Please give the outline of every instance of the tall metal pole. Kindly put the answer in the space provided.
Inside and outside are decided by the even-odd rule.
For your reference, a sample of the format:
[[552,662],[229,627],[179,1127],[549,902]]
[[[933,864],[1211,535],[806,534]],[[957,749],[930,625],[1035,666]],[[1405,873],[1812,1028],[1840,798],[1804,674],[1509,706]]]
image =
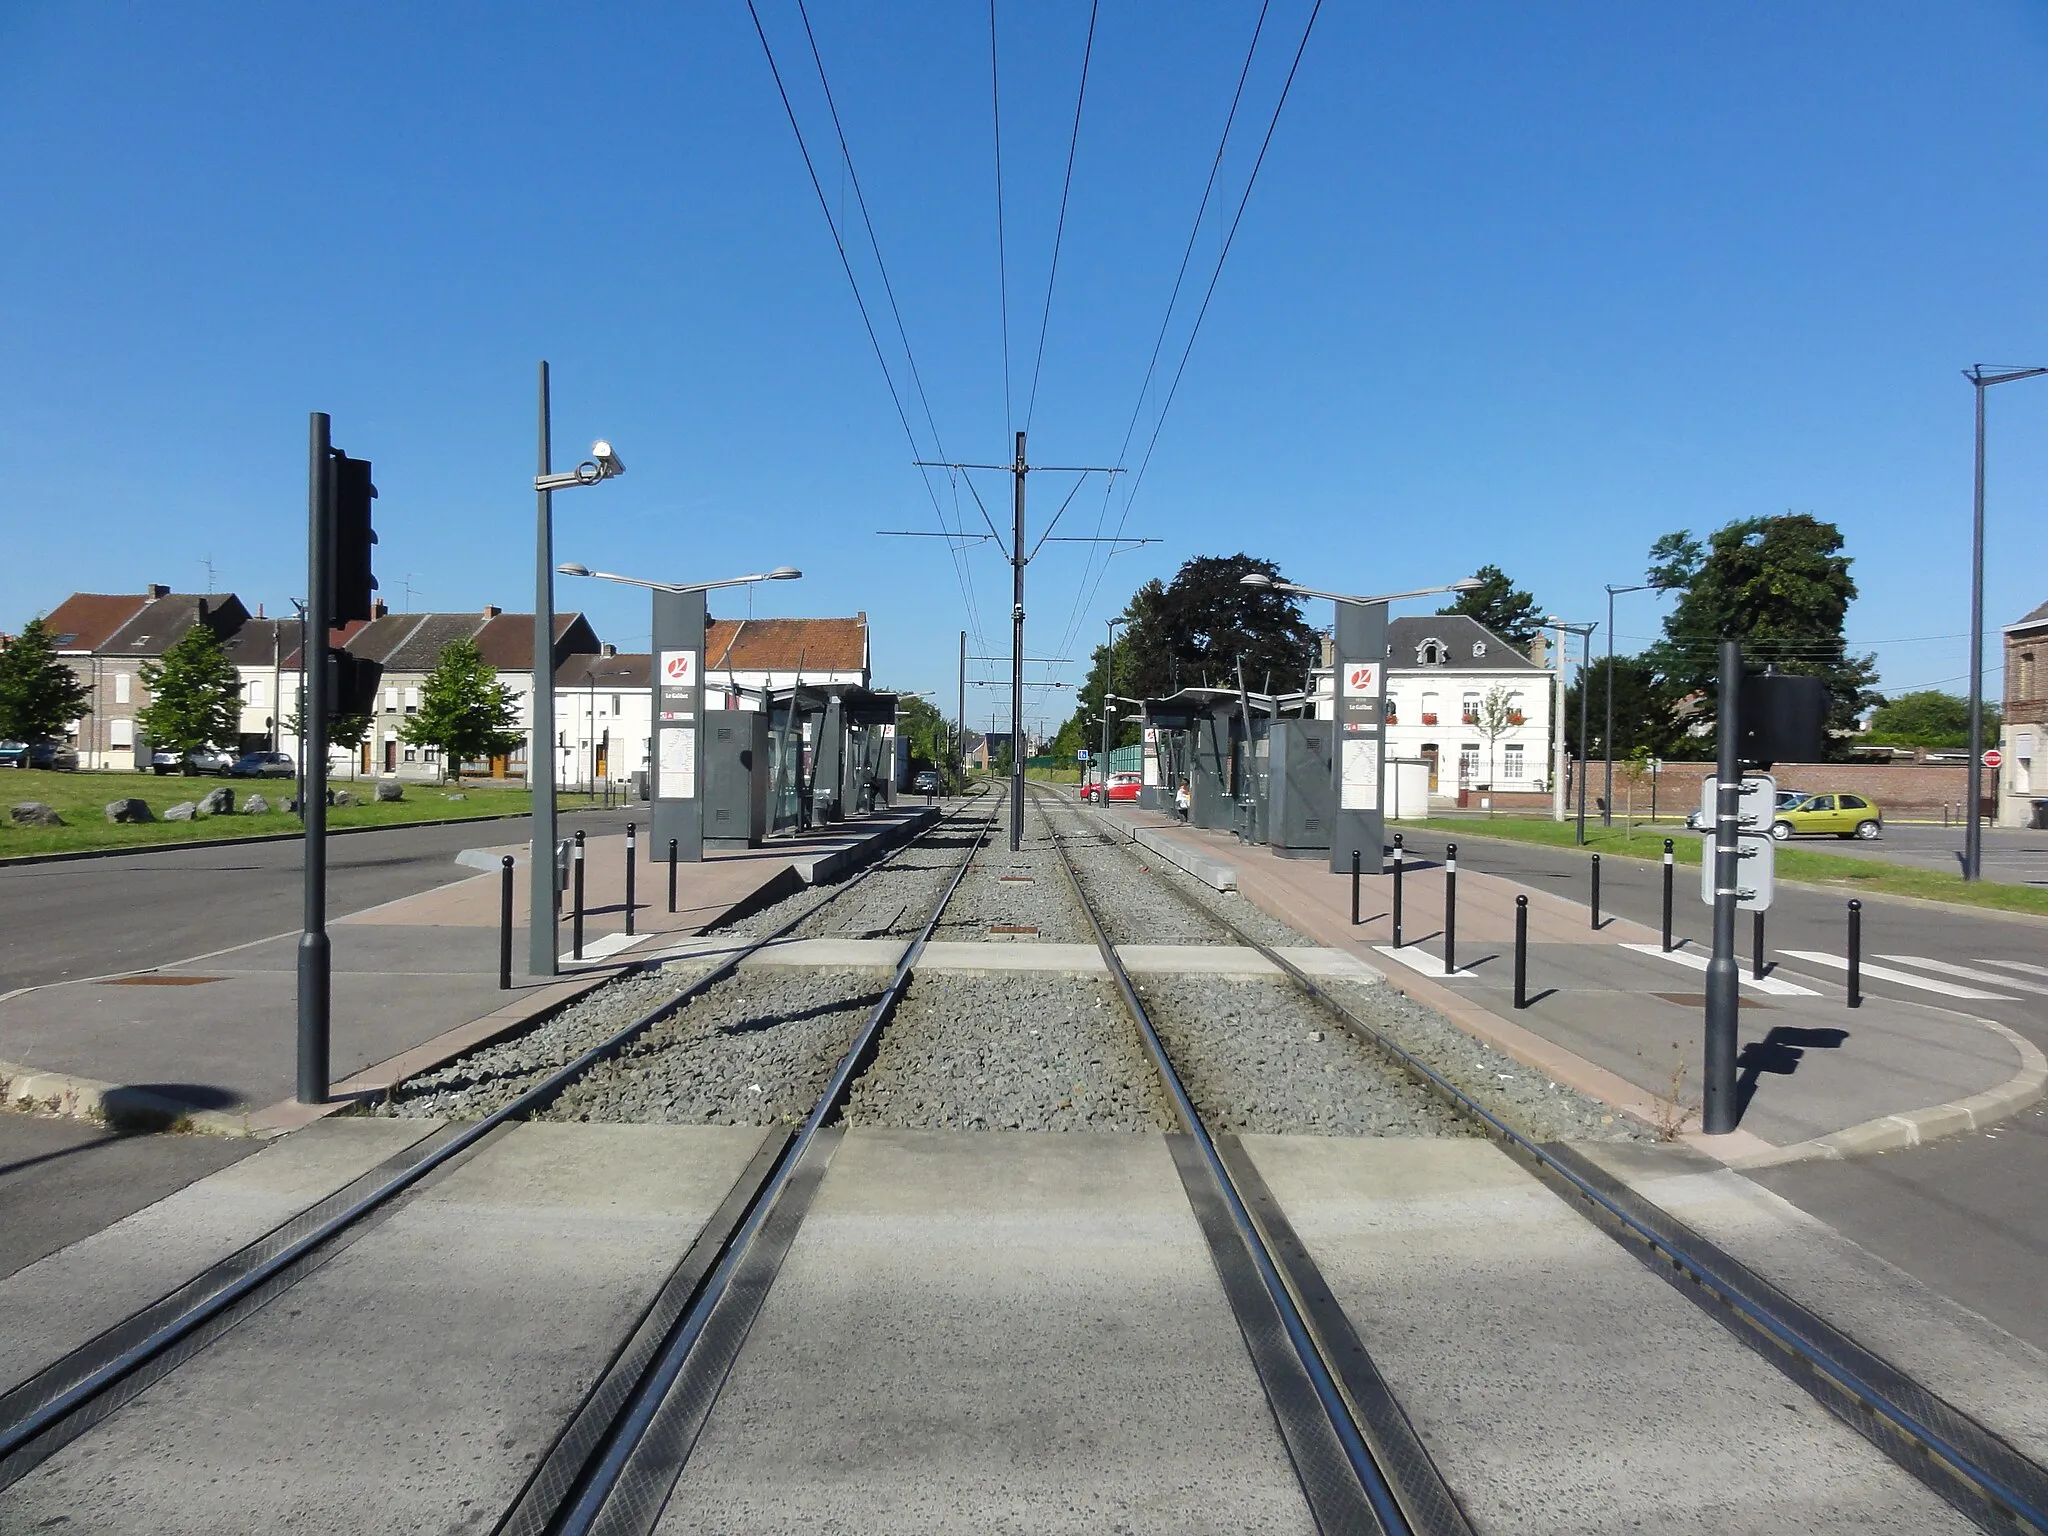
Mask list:
[[1591,627],[1587,625],[1582,634],[1581,715],[1580,750],[1578,757],[1578,782],[1576,843],[1582,847],[1585,843],[1588,748],[1588,707]]
[[332,558],[333,478],[329,415],[311,413],[309,456],[308,590],[302,638],[306,683],[301,709],[304,741],[303,848],[303,930],[297,952],[297,1097],[300,1103],[319,1104],[327,1101],[330,1079],[330,940],[325,930],[326,826],[326,764],[328,733],[328,671],[326,662]]
[[1568,753],[1565,730],[1567,701],[1568,634],[1561,620],[1557,625],[1555,708],[1552,714],[1555,743],[1552,777],[1552,820],[1561,824],[1566,818],[1566,786]]
[[1720,678],[1717,726],[1718,745],[1716,810],[1712,853],[1714,876],[1712,945],[1706,984],[1703,1104],[1703,1131],[1722,1135],[1737,1128],[1737,1044],[1740,970],[1735,955],[1735,931],[1740,870],[1741,765],[1737,757],[1738,709],[1741,668],[1740,642],[1724,638],[1720,645]]
[[1980,876],[1983,727],[1982,723],[1985,463],[1985,381],[1980,376],[1972,379],[1975,390],[1975,475],[1972,546],[1968,733],[1967,798],[1962,878],[1975,882]]
[[1010,810],[1010,847],[1013,852],[1021,849],[1023,820],[1024,756],[1022,703],[1025,632],[1024,588],[1026,556],[1024,544],[1026,475],[1026,433],[1020,430],[1015,433],[1013,546],[1011,554],[1013,569],[1013,645],[1011,698],[1012,754],[1012,798]]
[[957,674],[955,770],[964,776],[965,770],[965,723],[964,706],[965,672],[967,656],[967,632],[963,629],[959,634],[959,669]]
[[1102,761],[1100,765],[1098,782],[1101,787],[1101,805],[1106,808],[1108,766],[1112,740],[1111,729],[1111,697],[1113,688],[1114,630],[1121,621],[1118,617],[1106,620],[1107,642],[1105,658],[1105,684],[1102,701],[1103,719]]
[[1615,646],[1614,625],[1614,608],[1615,590],[1610,585],[1607,589],[1607,651],[1605,721],[1603,736],[1604,784],[1601,817],[1603,826],[1611,826],[1613,798],[1613,702]]
[[[551,491],[537,491],[535,612],[529,768],[532,788],[532,835],[529,876],[529,974],[541,977],[558,975],[558,931],[554,882],[556,829],[554,740],[552,546]],[[551,474],[551,415],[549,369],[544,359],[538,366],[538,474]]]

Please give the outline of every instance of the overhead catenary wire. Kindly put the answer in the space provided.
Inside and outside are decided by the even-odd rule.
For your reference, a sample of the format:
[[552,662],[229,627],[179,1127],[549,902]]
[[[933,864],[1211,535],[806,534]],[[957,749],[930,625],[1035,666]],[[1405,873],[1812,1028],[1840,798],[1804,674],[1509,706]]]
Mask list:
[[[789,122],[821,211],[833,236],[834,246],[847,279],[898,418],[912,449],[914,461],[922,457],[912,425],[847,252],[844,239],[824,188],[754,0],[747,0],[748,8],[780,99]],[[970,620],[970,626],[979,638],[980,630],[971,582],[956,553],[955,562]],[[945,512],[927,473],[920,469],[920,482],[926,490],[942,529],[947,529]],[[914,359],[910,358],[906,336],[906,355],[915,378]],[[847,161],[849,179],[858,181],[853,176],[849,154]],[[881,265],[880,250],[875,245],[876,262]],[[822,82],[823,70],[821,60],[819,66]],[[835,128],[838,122],[835,108],[834,115]],[[805,21],[807,34],[809,27],[807,15]],[[923,392],[921,381],[918,386],[921,396]],[[866,210],[862,199],[863,217]]]
[[1009,348],[1006,252],[996,0],[989,0],[989,39],[997,235],[1006,437],[1014,431],[1014,416],[1011,397],[1011,365]]
[[1050,315],[1055,287],[1087,88],[1093,43],[1099,11],[1099,0],[1092,0],[1062,190],[1034,364],[1031,387],[1027,398],[1026,431],[1030,430],[1035,413],[1035,402],[1041,376]]

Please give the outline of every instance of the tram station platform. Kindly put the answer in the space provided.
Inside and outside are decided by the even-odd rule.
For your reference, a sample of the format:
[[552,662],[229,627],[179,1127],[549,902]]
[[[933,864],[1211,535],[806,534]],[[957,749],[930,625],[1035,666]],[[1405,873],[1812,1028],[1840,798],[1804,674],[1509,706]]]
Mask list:
[[[69,1113],[138,1124],[183,1122],[193,1129],[228,1135],[270,1135],[289,1130],[567,1005],[669,939],[699,934],[733,914],[849,872],[912,837],[940,813],[921,805],[901,807],[751,849],[712,851],[702,863],[677,866],[675,912],[668,911],[668,868],[639,847],[632,934],[626,934],[625,835],[589,838],[584,859],[584,959],[574,957],[569,895],[563,896],[558,977],[528,976],[528,852],[523,843],[466,850],[457,858],[476,875],[330,921],[332,1106],[296,1104],[297,932],[145,971],[34,988],[0,1002],[0,1072],[8,1096]],[[499,989],[502,858],[514,858],[512,986]]]
[[[1589,902],[1485,872],[1485,854],[1471,844],[1458,869],[1455,970],[1446,972],[1442,948],[1446,873],[1439,859],[1409,857],[1404,875],[1403,945],[1394,947],[1391,874],[1361,876],[1359,926],[1351,925],[1351,881],[1321,860],[1283,858],[1222,831],[1191,828],[1170,815],[1119,804],[1093,812],[1153,849],[1178,849],[1180,867],[1387,975],[1387,982],[1506,1054],[1736,1167],[1898,1148],[1983,1126],[2041,1097],[2048,1074],[2041,1052],[2015,1031],[1965,1011],[1865,993],[1861,1007],[1849,1010],[1841,967],[1800,961],[1770,965],[1758,980],[1744,957],[1739,1018],[1739,1127],[1727,1135],[1705,1136],[1699,1129],[1706,955],[1695,940],[1664,953],[1659,930],[1609,915],[1594,929]],[[1513,1007],[1513,944],[1516,897],[1528,897],[1528,1007]],[[1682,870],[1680,900],[1693,901],[1697,871]]]

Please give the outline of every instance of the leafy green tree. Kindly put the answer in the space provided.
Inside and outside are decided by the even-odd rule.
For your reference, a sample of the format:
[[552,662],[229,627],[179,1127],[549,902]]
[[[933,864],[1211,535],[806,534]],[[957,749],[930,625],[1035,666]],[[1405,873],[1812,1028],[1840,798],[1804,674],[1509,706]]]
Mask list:
[[1703,544],[1686,530],[1663,536],[1650,549],[1649,579],[1658,588],[1680,594],[1665,620],[1665,638],[1646,652],[1673,700],[1700,693],[1710,702],[1717,696],[1718,642],[1725,636],[1742,641],[1745,663],[1823,677],[1828,694],[1830,728],[1847,732],[1864,709],[1878,702],[1875,656],[1849,656],[1843,631],[1847,608],[1858,593],[1839,528],[1806,513],[1731,521]]
[[0,738],[31,743],[58,740],[68,725],[86,713],[91,691],[58,656],[42,618],[34,618],[9,642],[0,648]]
[[1525,653],[1541,628],[1539,608],[1533,594],[1515,588],[1510,578],[1495,564],[1480,566],[1475,575],[1482,585],[1458,594],[1452,603],[1437,610],[1439,614],[1469,616]]
[[[1667,691],[1648,659],[1638,656],[1614,657],[1615,759],[1633,756],[1711,757],[1713,742],[1690,738],[1674,720]],[[1568,754],[1575,759],[1579,756],[1580,688],[1589,687],[1587,714],[1591,759],[1605,758],[1604,736],[1608,663],[1605,656],[1596,657],[1566,689],[1565,725]]]
[[1072,767],[1076,761],[1078,751],[1091,748],[1091,742],[1099,744],[1099,738],[1092,738],[1083,717],[1077,716],[1064,721],[1047,749],[1056,767],[1065,768]]
[[950,761],[951,726],[932,703],[924,698],[901,696],[898,705],[898,728],[906,740],[911,769],[945,768]]
[[1240,553],[1229,557],[1197,557],[1184,563],[1170,584],[1147,583],[1125,609],[1130,622],[1128,639],[1119,641],[1119,651],[1130,645],[1132,664],[1127,691],[1138,696],[1163,696],[1191,683],[1234,688],[1240,662],[1247,687],[1262,692],[1300,690],[1318,658],[1318,634],[1303,618],[1296,600],[1274,589],[1243,586],[1240,577],[1255,572],[1280,580],[1281,574],[1275,563]]
[[[1879,706],[1872,714],[1870,733],[1863,739],[1874,744],[1939,749],[1967,748],[1968,742],[1968,700],[1962,696],[1937,690],[1923,690],[1904,694]],[[1998,706],[1987,703],[1983,708],[1983,732],[1986,742],[1996,742],[2003,717]]]
[[[368,715],[343,715],[330,720],[328,731],[330,747],[355,752],[369,736],[374,723],[373,717]],[[300,712],[297,708],[280,723],[280,743],[297,741],[302,729]]]
[[440,749],[444,781],[451,765],[458,783],[463,761],[515,751],[524,739],[515,728],[518,717],[511,687],[498,682],[496,672],[483,659],[475,641],[462,638],[443,647],[435,666],[422,683],[420,709],[401,725],[401,738],[410,744]]
[[136,715],[140,729],[155,747],[182,755],[203,746],[226,747],[238,741],[242,702],[240,677],[216,634],[204,624],[197,624],[164,653],[161,663],[144,663],[138,671],[152,701]]

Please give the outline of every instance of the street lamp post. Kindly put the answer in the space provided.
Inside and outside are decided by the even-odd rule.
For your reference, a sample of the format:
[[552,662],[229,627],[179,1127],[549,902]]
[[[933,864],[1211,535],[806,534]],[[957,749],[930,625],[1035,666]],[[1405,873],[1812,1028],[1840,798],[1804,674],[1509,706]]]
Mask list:
[[1969,678],[1969,750],[1963,879],[1974,882],[1980,875],[1982,837],[1980,819],[1983,765],[1983,653],[1985,458],[1985,390],[1994,385],[2048,374],[2048,367],[1990,369],[1978,363],[1964,373],[1975,389],[1975,476],[1973,522]]
[[[1590,636],[1598,626],[1594,624],[1573,625],[1553,616],[1550,622],[1554,623],[1561,636],[1576,635],[1582,639],[1580,750],[1578,756],[1576,845],[1585,845],[1588,730],[1588,707],[1590,656]],[[1560,743],[1563,739],[1563,720],[1559,721]],[[1561,638],[1560,651],[1565,646]],[[1564,701],[1560,695],[1560,707]]]
[[1606,685],[1605,726],[1603,738],[1604,772],[1604,790],[1601,818],[1604,826],[1612,826],[1613,783],[1614,679],[1615,649],[1614,620],[1614,598],[1618,595],[1651,589],[1652,583],[1619,587],[1609,584],[1604,587],[1608,596],[1607,635],[1608,648]]
[[556,826],[556,771],[553,695],[554,648],[552,494],[557,490],[596,484],[624,473],[624,467],[604,440],[593,444],[591,457],[565,473],[551,470],[551,404],[549,366],[544,360],[539,365],[538,470],[534,482],[537,499],[536,542],[536,585],[529,769],[532,780],[532,837],[530,859],[529,974],[548,977],[559,973],[554,861]]
[[1372,871],[1379,872],[1384,860],[1383,782],[1385,753],[1386,629],[1388,604],[1401,599],[1471,590],[1483,584],[1475,577],[1447,584],[1379,596],[1356,596],[1317,590],[1255,572],[1240,577],[1240,585],[1330,600],[1336,604],[1332,772],[1334,806],[1329,868],[1340,873],[1350,870],[1353,856],[1370,857]]
[[1105,684],[1102,706],[1102,761],[1098,769],[1101,792],[1099,807],[1107,810],[1107,781],[1109,756],[1111,748],[1111,689],[1113,685],[1114,633],[1116,627],[1127,622],[1123,617],[1113,617],[1106,620],[1108,638],[1105,659]]

